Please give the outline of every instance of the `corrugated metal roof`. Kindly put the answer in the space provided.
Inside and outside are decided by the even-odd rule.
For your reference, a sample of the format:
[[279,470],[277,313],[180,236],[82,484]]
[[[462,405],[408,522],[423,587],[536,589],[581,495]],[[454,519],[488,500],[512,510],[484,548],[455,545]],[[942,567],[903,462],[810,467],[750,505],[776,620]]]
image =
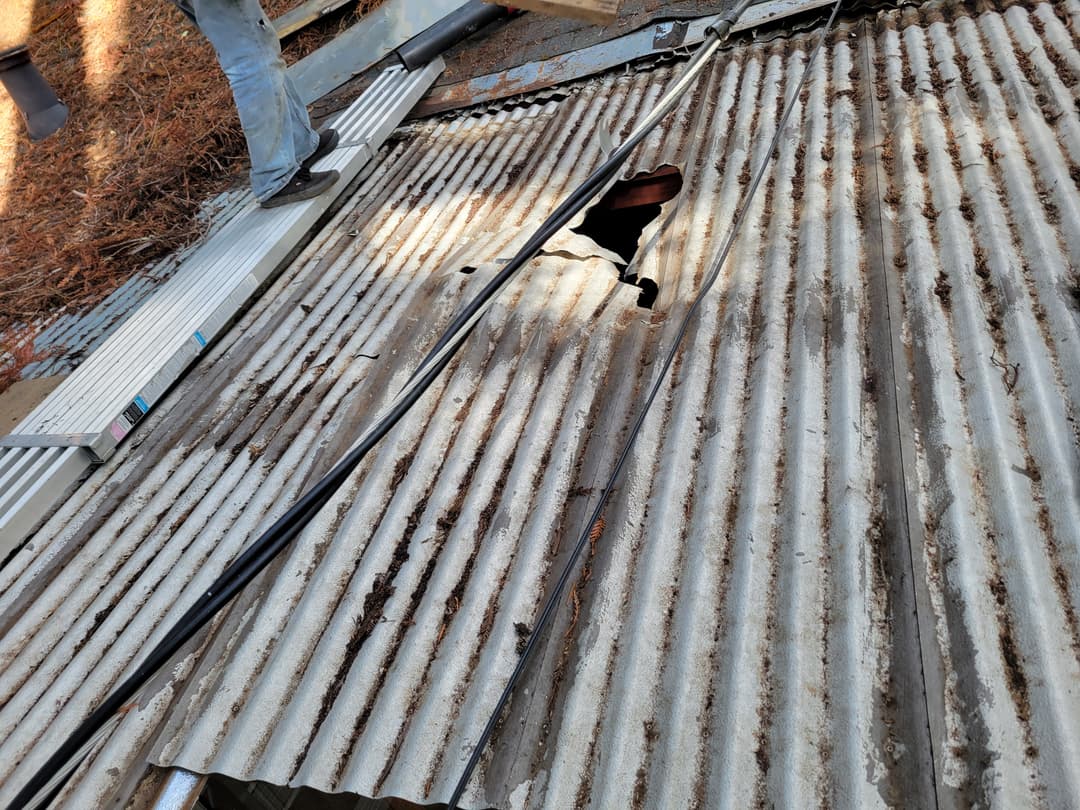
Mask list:
[[[469,807],[624,807],[971,805],[1074,807],[1080,792],[1080,351],[1080,124],[1080,4],[1074,0],[971,12],[949,6],[889,12],[847,24],[817,64],[728,267],[687,339],[572,595],[509,709],[469,796]],[[66,807],[101,806],[133,789],[127,769],[140,762],[417,801],[444,801],[515,660],[515,653],[613,461],[640,398],[774,128],[782,92],[798,80],[813,34],[730,50],[643,150],[632,171],[676,164],[686,185],[643,238],[637,270],[660,283],[659,308],[649,313],[587,239],[564,237],[500,298],[451,368],[297,543],[132,710],[64,795]],[[569,86],[565,99],[418,124],[384,151],[383,162],[321,236],[0,575],[0,801],[12,791],[239,549],[342,453],[368,417],[399,386],[457,305],[489,277],[494,263],[600,161],[599,126],[625,131],[674,75],[666,66]]]

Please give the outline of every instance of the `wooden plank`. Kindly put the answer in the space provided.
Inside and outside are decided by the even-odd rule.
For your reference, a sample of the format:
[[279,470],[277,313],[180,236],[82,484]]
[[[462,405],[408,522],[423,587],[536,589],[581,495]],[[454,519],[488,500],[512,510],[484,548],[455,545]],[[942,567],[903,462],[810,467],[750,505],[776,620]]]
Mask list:
[[326,15],[344,6],[355,2],[355,0],[308,0],[273,20],[273,24],[280,40],[300,30]]
[[586,20],[596,24],[610,24],[616,20],[621,0],[515,0],[512,4],[515,8],[523,9],[553,16],[564,17]]

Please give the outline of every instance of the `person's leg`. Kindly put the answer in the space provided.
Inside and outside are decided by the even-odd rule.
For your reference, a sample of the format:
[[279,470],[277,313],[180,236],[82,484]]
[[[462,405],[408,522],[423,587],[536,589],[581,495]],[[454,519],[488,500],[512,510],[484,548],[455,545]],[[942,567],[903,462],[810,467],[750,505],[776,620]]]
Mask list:
[[262,202],[285,187],[299,168],[301,161],[315,150],[318,144],[318,136],[312,128],[305,108],[288,81],[276,31],[256,0],[191,0],[199,28],[213,44],[222,68],[228,78],[247,142],[251,165],[251,185],[256,197]]
[[318,146],[319,140],[317,134],[313,145],[309,136],[311,130],[310,115],[290,77],[286,73],[284,77],[284,88],[290,111],[289,118],[294,140],[294,147],[297,158],[302,162],[313,154]]

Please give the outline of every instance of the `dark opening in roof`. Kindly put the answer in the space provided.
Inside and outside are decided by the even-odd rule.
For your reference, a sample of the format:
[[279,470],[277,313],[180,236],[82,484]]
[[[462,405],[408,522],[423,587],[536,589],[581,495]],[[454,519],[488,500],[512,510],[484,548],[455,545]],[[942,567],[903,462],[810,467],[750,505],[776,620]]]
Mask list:
[[617,181],[595,205],[589,209],[583,222],[573,231],[590,237],[599,245],[615,252],[626,261],[618,266],[621,280],[642,289],[637,305],[651,309],[659,291],[654,279],[638,278],[637,273],[627,273],[639,248],[642,234],[647,225],[659,217],[663,204],[676,196],[682,188],[683,180],[679,168],[665,164],[655,171],[639,173],[630,179]]

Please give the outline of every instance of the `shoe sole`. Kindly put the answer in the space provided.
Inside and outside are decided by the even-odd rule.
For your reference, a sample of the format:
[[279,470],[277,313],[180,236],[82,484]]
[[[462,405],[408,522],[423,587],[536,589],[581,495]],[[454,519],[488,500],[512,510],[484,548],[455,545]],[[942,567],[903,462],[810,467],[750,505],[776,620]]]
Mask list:
[[287,195],[280,196],[276,195],[259,204],[264,208],[273,208],[296,202],[308,200],[319,196],[334,185],[341,176],[336,170],[332,170],[327,178],[306,188]]
[[339,131],[335,130],[329,142],[324,146],[320,145],[315,152],[301,163],[301,168],[310,169],[320,160],[333,152],[336,148],[340,140],[340,135]]

